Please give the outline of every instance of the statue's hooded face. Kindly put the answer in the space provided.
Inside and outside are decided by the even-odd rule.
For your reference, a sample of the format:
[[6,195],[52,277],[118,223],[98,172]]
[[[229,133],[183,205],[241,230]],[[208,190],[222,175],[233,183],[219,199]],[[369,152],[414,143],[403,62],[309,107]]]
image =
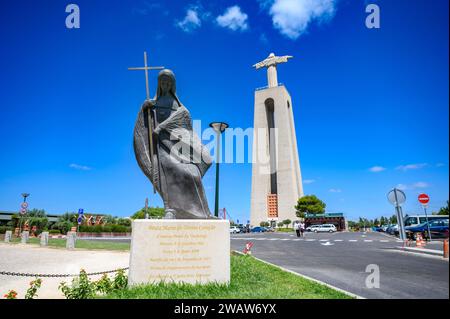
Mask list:
[[174,97],[176,97],[176,82],[174,73],[170,70],[168,69],[164,69],[159,73],[158,78],[158,83],[157,98],[163,95],[169,94],[169,93]]

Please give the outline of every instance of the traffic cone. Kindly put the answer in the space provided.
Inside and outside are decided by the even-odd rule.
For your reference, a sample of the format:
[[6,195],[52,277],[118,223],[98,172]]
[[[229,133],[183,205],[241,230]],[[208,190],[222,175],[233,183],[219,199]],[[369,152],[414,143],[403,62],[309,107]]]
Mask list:
[[421,248],[425,247],[425,241],[424,241],[421,233],[417,233],[416,238],[416,246],[417,248]]

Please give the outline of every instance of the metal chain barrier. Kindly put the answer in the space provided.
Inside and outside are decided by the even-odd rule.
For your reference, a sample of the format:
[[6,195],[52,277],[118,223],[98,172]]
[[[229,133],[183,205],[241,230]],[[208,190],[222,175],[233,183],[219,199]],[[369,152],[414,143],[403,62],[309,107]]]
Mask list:
[[[14,272],[0,271],[0,275],[12,276],[25,277],[48,277],[52,278],[61,277],[77,277],[80,275],[78,274],[38,274],[22,273]],[[87,273],[87,276],[90,276],[104,274],[117,272],[121,270],[126,270],[130,268],[128,267],[124,267],[126,268],[121,268],[113,270],[107,271],[97,272]]]

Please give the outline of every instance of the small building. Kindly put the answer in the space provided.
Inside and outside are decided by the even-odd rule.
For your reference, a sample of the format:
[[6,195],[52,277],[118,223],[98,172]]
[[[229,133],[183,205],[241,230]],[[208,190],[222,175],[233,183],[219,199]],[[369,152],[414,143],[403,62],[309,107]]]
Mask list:
[[305,219],[305,227],[308,227],[312,225],[331,224],[335,225],[338,231],[340,231],[347,230],[346,225],[346,221],[344,216],[343,213],[325,213],[323,214],[306,214]]
[[[13,215],[19,216],[20,217],[21,216],[19,212],[9,211],[0,211],[0,226],[4,226],[8,224],[7,223],[11,221],[13,217]],[[46,214],[47,220],[48,218],[49,223],[54,223],[58,221],[59,215],[51,214]]]

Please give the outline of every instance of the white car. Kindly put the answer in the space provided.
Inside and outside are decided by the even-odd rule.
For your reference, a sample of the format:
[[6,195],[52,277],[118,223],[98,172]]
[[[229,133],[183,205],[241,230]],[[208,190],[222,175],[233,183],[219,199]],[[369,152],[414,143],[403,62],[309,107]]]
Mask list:
[[233,234],[240,233],[240,229],[236,226],[231,226],[229,231]]
[[333,233],[331,232],[336,232],[337,230],[335,226],[336,225],[330,224],[325,224],[321,225],[315,225],[315,227],[311,228],[311,231],[316,232],[314,233],[321,232],[328,232]]

